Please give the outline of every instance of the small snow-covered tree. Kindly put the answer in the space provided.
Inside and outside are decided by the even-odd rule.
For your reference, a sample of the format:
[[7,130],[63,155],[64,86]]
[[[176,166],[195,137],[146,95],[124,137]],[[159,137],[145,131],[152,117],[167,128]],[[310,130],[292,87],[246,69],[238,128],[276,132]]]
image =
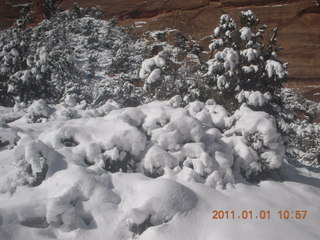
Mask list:
[[160,80],[163,74],[163,70],[167,63],[168,59],[168,53],[164,51],[161,51],[155,56],[151,58],[147,59],[142,62],[139,74],[140,79],[145,83],[145,89],[148,89],[157,84]]
[[171,98],[176,95],[180,95],[183,97],[190,97],[192,94],[193,81],[187,79],[185,74],[189,71],[183,65],[181,66],[173,62],[170,58],[168,52],[164,51],[160,51],[157,55],[151,58],[144,60],[142,63],[139,74],[140,78],[144,83],[144,88],[151,99],[166,100]]
[[287,73],[285,70],[287,65],[280,60],[276,53],[278,49],[276,45],[278,28],[274,29],[271,38],[266,48],[263,42],[263,35],[267,27],[264,25],[258,29],[259,20],[251,10],[241,12],[241,21],[242,29],[238,28],[235,22],[229,15],[225,14],[221,16],[219,26],[215,28],[212,43],[208,46],[213,56],[207,63],[208,67],[205,77],[208,84],[224,105],[231,110],[237,109],[242,102],[249,102],[249,105],[261,107],[261,102],[267,102],[278,93],[282,86],[282,83],[286,81]]
[[150,47],[152,57],[144,60],[141,65],[139,74],[140,80],[144,83],[144,87],[150,99],[167,100],[179,94],[186,102],[197,99],[199,90],[196,84],[196,75],[199,65],[199,59],[198,55],[201,50],[196,41],[191,42],[178,31],[176,30],[166,30],[154,33],[148,33],[149,37],[153,38],[154,43]]

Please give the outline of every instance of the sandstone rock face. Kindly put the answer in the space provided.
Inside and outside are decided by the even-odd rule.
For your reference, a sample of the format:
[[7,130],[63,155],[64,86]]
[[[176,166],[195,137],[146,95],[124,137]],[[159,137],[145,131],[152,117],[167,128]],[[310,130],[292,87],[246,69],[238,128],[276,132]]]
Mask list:
[[[223,13],[228,13],[238,21],[240,11],[250,9],[254,11],[263,24],[267,24],[271,28],[276,26],[280,26],[279,43],[285,48],[282,52],[281,57],[286,61],[290,62],[290,69],[289,67],[290,79],[297,81],[313,81],[319,85],[318,81],[320,74],[320,7],[316,7],[316,0],[189,0],[187,1],[179,0],[93,0],[89,1],[85,0],[77,0],[80,6],[85,7],[100,6],[103,11],[103,18],[117,17],[119,24],[124,26],[137,25],[131,32],[138,35],[145,31],[152,30],[161,30],[167,28],[177,28],[187,37],[200,40],[203,46],[207,47],[208,39],[202,39],[206,36],[210,35],[218,22],[219,16]],[[1,29],[5,28],[11,25],[19,15],[21,8],[21,4],[25,3],[29,4],[33,14],[34,21],[40,21],[42,17],[43,7],[42,0],[5,0],[0,2]],[[70,9],[75,0],[59,0],[59,6],[63,9]]]

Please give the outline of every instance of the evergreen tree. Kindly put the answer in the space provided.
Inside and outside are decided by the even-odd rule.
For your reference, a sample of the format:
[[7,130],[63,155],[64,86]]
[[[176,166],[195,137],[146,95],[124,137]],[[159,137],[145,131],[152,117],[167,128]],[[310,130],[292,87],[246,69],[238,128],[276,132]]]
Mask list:
[[206,81],[216,95],[214,96],[230,110],[236,110],[242,102],[246,102],[255,107],[265,105],[260,102],[268,103],[270,99],[275,100],[277,94],[279,94],[282,87],[282,83],[286,81],[287,73],[285,70],[287,66],[278,58],[276,53],[279,49],[276,45],[278,28],[274,28],[272,36],[267,47],[263,44],[263,35],[267,27],[265,26],[258,28],[259,20],[251,10],[241,12],[241,22],[242,28],[238,29],[236,23],[229,15],[225,14],[221,16],[219,25],[214,31],[213,40],[209,47],[213,57],[207,63],[208,67],[205,75]]

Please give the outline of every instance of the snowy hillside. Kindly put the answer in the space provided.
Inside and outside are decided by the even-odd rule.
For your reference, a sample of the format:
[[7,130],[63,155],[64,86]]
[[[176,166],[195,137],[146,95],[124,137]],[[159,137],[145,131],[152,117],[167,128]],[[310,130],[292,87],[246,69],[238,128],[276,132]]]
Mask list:
[[[320,113],[320,105],[300,98],[295,92],[282,86],[287,76],[286,65],[277,55],[277,29],[273,30],[269,44],[266,48],[261,40],[266,27],[256,28],[259,22],[252,11],[241,12],[242,29],[238,28],[232,18],[225,14],[221,16],[219,25],[211,36],[212,42],[206,52],[195,42],[184,37],[175,29],[145,33],[140,39],[133,39],[125,29],[117,26],[114,20],[106,21],[98,19],[98,9],[81,9],[76,4],[72,10],[55,14],[35,27],[10,29],[0,33],[0,240],[89,239],[128,240],[132,239],[147,240],[198,240],[297,239],[320,240],[319,224],[320,192],[320,125],[314,121]],[[207,62],[202,59],[202,55],[211,56]]]

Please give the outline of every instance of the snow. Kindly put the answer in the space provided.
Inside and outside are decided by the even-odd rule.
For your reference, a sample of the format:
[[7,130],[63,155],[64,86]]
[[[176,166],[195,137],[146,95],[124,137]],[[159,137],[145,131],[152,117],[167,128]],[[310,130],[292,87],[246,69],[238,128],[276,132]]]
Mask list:
[[19,57],[19,53],[16,49],[12,49],[10,52],[11,55],[15,57]]
[[142,21],[137,21],[133,24],[137,25],[146,24],[148,22]]
[[271,149],[274,147],[279,148],[283,148],[283,146],[279,145],[278,139],[281,139],[280,135],[277,131],[274,118],[270,115],[264,112],[260,111],[254,111],[249,108],[244,104],[239,110],[237,110],[233,117],[239,120],[236,123],[235,128],[236,132],[240,132],[242,133],[247,132],[252,133],[257,132],[261,133],[265,143],[267,147]]
[[251,11],[253,10],[249,10],[245,11],[241,11],[241,15],[247,16],[246,17],[250,20],[256,20],[257,19],[256,16],[254,12]]
[[214,39],[212,43],[209,45],[209,49],[212,51],[213,51],[219,48],[220,47],[224,46],[222,45],[224,44],[222,39]]
[[147,152],[143,160],[143,166],[146,171],[151,174],[155,174],[162,175],[165,167],[173,168],[179,165],[176,158],[161,147],[157,145],[153,145]]
[[220,21],[222,23],[224,23],[230,21],[231,18],[230,17],[228,14],[223,14],[222,16],[221,14]]
[[40,50],[39,57],[39,62],[38,60],[37,64],[42,65],[46,64],[48,62],[49,58],[49,56],[45,48],[43,48]]
[[[228,31],[228,30],[236,27],[236,25],[233,19],[227,14],[223,14],[222,16],[221,14],[220,21],[220,28],[222,28],[224,30]],[[215,29],[214,32],[214,33],[218,32],[219,33],[221,29],[219,31]]]
[[136,28],[140,28],[144,26],[143,25],[147,24],[146,23],[145,21],[138,21],[134,22],[134,24]]
[[222,75],[223,76],[219,76],[217,80],[217,86],[219,89],[223,89],[225,87],[226,83],[226,77]]
[[158,69],[155,69],[151,72],[146,81],[149,85],[150,84],[157,82],[159,79],[161,74],[161,70],[157,68]]
[[242,69],[245,74],[248,74],[254,72],[254,73],[258,72],[259,67],[256,65],[252,65],[248,66],[243,66]]
[[238,102],[240,103],[245,102],[249,105],[251,106],[258,107],[264,106],[266,104],[271,100],[271,96],[270,93],[262,93],[259,91],[246,91],[242,90],[237,96]]
[[268,60],[267,59],[265,68],[268,74],[268,77],[271,78],[272,76],[276,76],[281,79],[282,77],[283,79],[286,75],[287,74],[282,64],[276,61],[272,60]]
[[239,56],[237,52],[234,49],[230,48],[225,48],[222,52],[219,58],[221,57],[224,61],[224,68],[231,74],[233,74],[234,70],[236,66],[239,62]]
[[48,117],[51,111],[51,109],[46,103],[43,99],[41,99],[36,101],[28,107],[27,112],[27,116],[32,119],[39,118],[43,117],[44,118]]
[[241,34],[241,36],[240,36],[243,41],[250,41],[252,38],[253,34],[250,28],[248,27],[244,27],[239,30],[239,31]]
[[208,66],[208,72],[205,74],[210,75],[211,75],[219,71],[223,68],[223,64],[219,62],[214,59],[211,59],[207,62]]
[[68,106],[75,107],[77,104],[77,96],[74,94],[70,95],[69,93],[65,98],[65,102]]
[[214,30],[214,36],[217,36],[219,34],[220,30],[219,26],[218,28],[217,26]]
[[182,97],[179,95],[177,95],[173,97],[168,101],[168,106],[174,107],[175,108],[180,107],[182,101]]
[[248,62],[250,62],[258,58],[259,54],[259,53],[256,49],[250,48],[243,50],[239,53],[246,58]]
[[[320,197],[320,175],[316,171],[294,166],[283,158],[284,148],[273,117],[264,112],[254,111],[244,105],[231,116],[223,107],[210,100],[205,103],[199,101],[191,102],[185,107],[181,107],[182,98],[178,95],[166,102],[153,102],[134,108],[120,108],[116,103],[109,103],[95,110],[82,110],[80,106],[74,104],[73,96],[66,96],[66,101],[57,105],[49,105],[40,100],[33,103],[24,113],[22,108],[18,115],[9,108],[0,108],[2,119],[12,119],[14,115],[21,118],[7,123],[1,119],[1,134],[10,130],[16,137],[10,148],[1,148],[0,156],[0,238],[9,239],[116,239],[191,239],[247,239],[251,236],[261,239],[319,239],[318,223],[320,218],[317,214]],[[241,169],[249,174],[262,167],[258,157],[262,149],[261,157],[270,169],[276,167],[281,175],[281,181],[266,180],[254,185],[245,181],[241,174]],[[252,210],[257,217],[260,210],[271,211],[271,219],[212,219],[213,210],[234,211],[240,216],[242,210]],[[278,210],[308,210],[307,217],[303,219],[279,219]],[[77,111],[75,118],[65,118],[61,112]],[[42,116],[46,121],[29,122],[30,116]],[[258,136],[251,146],[247,141],[247,134]]]
[[224,68],[227,73],[231,76],[235,74],[235,69],[236,67],[239,63],[239,56],[237,52],[232,48],[224,48],[223,51],[220,51],[216,53],[214,59],[209,59],[211,60],[207,61],[208,67],[208,71],[205,75],[211,75],[218,72],[219,71]]
[[[142,62],[141,67],[139,74],[139,76],[141,79],[145,79],[147,78],[148,83],[152,83],[158,80],[161,71],[160,69],[164,67],[166,64],[167,53],[165,51],[161,51],[155,56],[151,58],[147,59],[146,59]],[[151,75],[153,75],[149,78],[147,77]],[[159,70],[157,70],[153,68],[157,68]]]
[[5,122],[4,119],[0,118],[0,146],[4,148],[11,148],[15,145],[19,138],[18,134],[17,136],[17,131],[8,127]]
[[[231,118],[231,121],[235,121],[234,127],[225,132],[226,136],[224,140],[232,146],[236,154],[236,165],[242,169],[247,169],[247,174],[251,175],[251,170],[261,169],[262,166],[258,155],[260,150],[264,149],[260,157],[266,161],[264,167],[273,169],[274,168],[279,168],[283,161],[285,150],[280,134],[278,133],[274,118],[270,115],[264,112],[254,111],[249,108],[245,103],[235,113]],[[247,142],[253,141],[251,146]],[[250,139],[251,135],[253,140]]]

